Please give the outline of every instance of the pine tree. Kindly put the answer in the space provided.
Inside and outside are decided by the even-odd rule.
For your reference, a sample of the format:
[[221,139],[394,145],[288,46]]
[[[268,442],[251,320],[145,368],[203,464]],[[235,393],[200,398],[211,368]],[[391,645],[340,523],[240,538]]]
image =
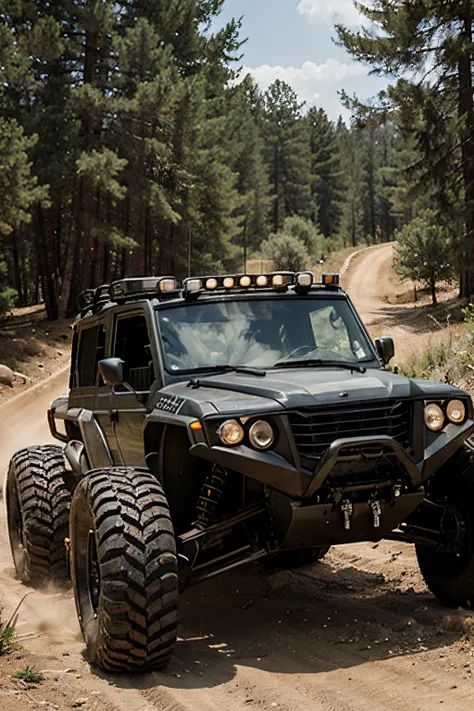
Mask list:
[[339,231],[341,214],[341,204],[343,197],[343,191],[340,149],[335,127],[323,109],[311,107],[305,119],[308,125],[312,168],[312,194],[315,207],[314,221],[318,223],[323,235],[327,238],[331,237]]
[[430,289],[433,306],[437,304],[436,287],[441,280],[449,280],[453,274],[453,265],[451,260],[452,248],[450,241],[450,231],[443,223],[443,218],[433,210],[425,210],[420,212],[418,216],[397,233],[398,244],[396,250],[395,269],[401,276],[410,278],[414,281],[420,281]]
[[298,100],[296,93],[284,81],[276,80],[263,96],[264,110],[263,132],[265,143],[265,158],[269,171],[271,190],[273,195],[272,224],[275,231],[282,227],[286,217],[297,214],[310,218],[313,210],[311,191],[311,169],[308,142],[307,124],[302,115],[302,105]]
[[228,149],[232,157],[232,168],[237,177],[238,206],[235,215],[238,220],[238,232],[235,239],[237,245],[242,247],[243,266],[245,271],[249,252],[258,248],[268,231],[268,220],[271,207],[271,199],[267,168],[264,162],[264,147],[260,129],[262,116],[261,94],[249,74],[235,89],[228,92],[228,104],[230,108]]

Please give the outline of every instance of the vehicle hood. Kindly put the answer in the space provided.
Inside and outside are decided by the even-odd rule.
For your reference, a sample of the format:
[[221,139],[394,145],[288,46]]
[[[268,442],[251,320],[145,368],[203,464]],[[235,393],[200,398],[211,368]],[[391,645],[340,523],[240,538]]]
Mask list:
[[364,373],[331,367],[329,368],[311,368],[272,370],[267,372],[265,377],[257,376],[242,373],[230,373],[200,378],[191,389],[182,383],[168,386],[164,390],[197,403],[206,403],[219,413],[240,411],[244,413],[248,411],[278,409],[288,409],[336,404],[344,404],[391,399],[402,399],[445,398],[459,395],[459,390],[451,386],[438,382],[411,380],[386,371],[375,369],[369,369]]

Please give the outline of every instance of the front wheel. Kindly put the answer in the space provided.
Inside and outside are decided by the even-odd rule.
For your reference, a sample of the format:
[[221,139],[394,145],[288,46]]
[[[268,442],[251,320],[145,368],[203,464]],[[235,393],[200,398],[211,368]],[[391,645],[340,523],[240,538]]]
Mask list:
[[474,471],[471,458],[462,452],[459,457],[451,462],[443,476],[435,477],[429,486],[429,497],[444,508],[439,524],[443,544],[440,548],[417,545],[416,552],[421,572],[428,587],[441,603],[452,608],[463,607],[474,603]]
[[93,470],[81,481],[73,497],[70,528],[72,577],[77,611],[90,660],[109,672],[142,671],[163,668],[169,662],[177,640],[178,598],[177,556],[174,533],[168,506],[162,487],[149,472],[127,468]]
[[416,545],[417,558],[422,575],[429,589],[443,605],[453,608],[464,607],[474,604],[474,521],[473,498],[463,499],[458,499],[447,504],[441,527],[447,542],[452,541],[451,550],[447,549],[439,550],[434,547]]

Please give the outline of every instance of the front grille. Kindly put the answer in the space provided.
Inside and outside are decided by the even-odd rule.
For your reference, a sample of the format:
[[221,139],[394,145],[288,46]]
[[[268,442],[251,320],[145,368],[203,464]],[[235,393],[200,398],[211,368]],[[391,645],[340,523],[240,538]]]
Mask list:
[[313,460],[319,460],[332,442],[338,439],[362,436],[374,436],[387,435],[399,442],[405,448],[409,447],[411,423],[411,403],[402,401],[383,401],[349,406],[345,405],[328,408],[307,408],[288,413],[288,416],[298,451],[302,459]]

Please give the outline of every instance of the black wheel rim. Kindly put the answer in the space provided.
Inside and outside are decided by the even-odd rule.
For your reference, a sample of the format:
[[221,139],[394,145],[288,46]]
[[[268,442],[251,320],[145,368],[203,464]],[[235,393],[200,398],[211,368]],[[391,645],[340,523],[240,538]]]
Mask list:
[[97,546],[94,531],[90,528],[88,538],[88,587],[91,604],[96,614],[99,606],[101,583]]
[[12,553],[16,570],[20,575],[23,567],[25,552],[23,520],[16,482],[13,476],[9,476],[7,487],[7,508],[9,535]]
[[441,557],[442,563],[446,570],[456,573],[464,569],[472,553],[473,548],[472,543],[472,533],[469,514],[464,510],[464,506],[457,504],[450,504],[446,509],[441,522],[441,529],[449,545],[452,546],[452,552],[442,552]]

